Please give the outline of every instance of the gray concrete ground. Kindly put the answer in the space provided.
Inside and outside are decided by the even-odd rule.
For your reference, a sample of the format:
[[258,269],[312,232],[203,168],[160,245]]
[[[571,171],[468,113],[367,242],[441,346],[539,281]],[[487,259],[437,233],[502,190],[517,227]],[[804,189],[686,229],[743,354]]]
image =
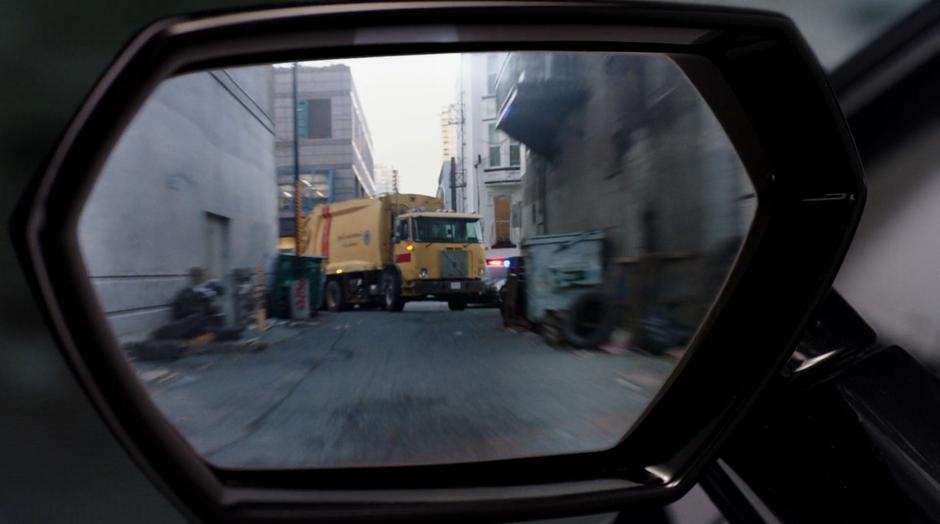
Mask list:
[[613,446],[637,418],[674,366],[674,360],[629,353],[620,354],[549,347],[534,333],[503,329],[497,309],[479,307],[452,313],[441,303],[410,303],[402,314],[376,310],[322,313],[307,326],[278,325],[263,334],[269,349],[255,353],[205,354],[162,363],[133,363],[159,407],[198,451],[214,464],[231,467],[310,467],[421,464],[485,460],[597,450]]

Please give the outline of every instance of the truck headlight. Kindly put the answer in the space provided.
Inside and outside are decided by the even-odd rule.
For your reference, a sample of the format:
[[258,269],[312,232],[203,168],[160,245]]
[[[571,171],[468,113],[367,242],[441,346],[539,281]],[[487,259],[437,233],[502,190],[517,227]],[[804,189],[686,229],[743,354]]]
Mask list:
[[483,277],[485,274],[485,268],[481,267],[478,271],[478,275],[479,277]]
[[419,273],[419,278],[427,278],[428,276],[428,272],[427,268],[420,268]]

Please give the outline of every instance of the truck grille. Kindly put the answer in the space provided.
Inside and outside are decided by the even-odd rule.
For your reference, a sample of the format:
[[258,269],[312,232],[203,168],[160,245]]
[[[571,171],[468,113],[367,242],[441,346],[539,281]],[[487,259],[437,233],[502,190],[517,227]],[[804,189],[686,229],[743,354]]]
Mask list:
[[440,252],[440,262],[441,278],[468,278],[468,251],[449,250]]

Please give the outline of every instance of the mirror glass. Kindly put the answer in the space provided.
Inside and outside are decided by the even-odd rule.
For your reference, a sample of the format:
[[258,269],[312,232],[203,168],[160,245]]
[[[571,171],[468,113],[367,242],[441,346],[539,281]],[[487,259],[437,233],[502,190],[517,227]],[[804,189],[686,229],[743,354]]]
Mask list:
[[603,450],[618,445],[678,365],[730,272],[757,209],[754,188],[719,121],[682,71],[667,56],[648,54],[528,51],[339,59],[185,73],[161,83],[127,126],[101,171],[80,218],[79,237],[85,268],[120,348],[156,406],[200,455],[213,464],[231,468],[287,468],[414,465],[483,461]]

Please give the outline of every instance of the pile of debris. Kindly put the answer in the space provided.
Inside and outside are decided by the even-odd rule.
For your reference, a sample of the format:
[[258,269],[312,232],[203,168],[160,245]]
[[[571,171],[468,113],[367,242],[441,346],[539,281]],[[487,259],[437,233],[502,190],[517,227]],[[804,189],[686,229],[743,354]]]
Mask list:
[[218,280],[208,280],[202,284],[184,289],[178,293],[173,302],[173,320],[153,332],[147,341],[126,343],[125,349],[130,357],[138,361],[169,360],[195,354],[252,351],[261,351],[267,346],[256,338],[242,339],[242,334],[246,326],[240,322],[233,326],[226,326],[225,315],[215,300],[225,294],[225,289]]

